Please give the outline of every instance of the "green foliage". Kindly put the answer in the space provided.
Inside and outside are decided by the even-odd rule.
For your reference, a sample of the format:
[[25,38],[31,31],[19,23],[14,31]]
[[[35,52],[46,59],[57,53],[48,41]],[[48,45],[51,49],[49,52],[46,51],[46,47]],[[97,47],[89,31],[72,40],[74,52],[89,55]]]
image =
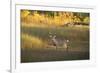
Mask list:
[[78,17],[76,18],[79,18],[81,21],[82,23],[87,16],[89,19],[89,13],[77,12],[75,12],[74,15]]
[[90,18],[89,17],[85,17],[83,21],[85,23],[89,24],[90,22]]

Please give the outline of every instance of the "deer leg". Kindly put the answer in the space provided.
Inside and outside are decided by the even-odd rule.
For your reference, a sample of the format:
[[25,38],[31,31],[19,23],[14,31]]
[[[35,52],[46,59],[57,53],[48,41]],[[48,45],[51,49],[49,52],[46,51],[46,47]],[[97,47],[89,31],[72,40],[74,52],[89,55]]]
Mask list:
[[56,46],[56,51],[57,49],[57,44]]
[[67,47],[66,49],[67,53],[69,51],[69,47]]

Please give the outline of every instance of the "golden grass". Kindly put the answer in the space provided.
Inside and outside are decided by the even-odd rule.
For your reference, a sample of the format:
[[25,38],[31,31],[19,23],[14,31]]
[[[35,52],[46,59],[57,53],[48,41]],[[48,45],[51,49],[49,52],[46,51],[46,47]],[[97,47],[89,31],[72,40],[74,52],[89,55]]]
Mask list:
[[35,49],[40,48],[43,47],[41,48],[45,47],[46,43],[41,39],[37,37],[31,36],[27,34],[22,34],[21,37],[21,48],[24,49]]

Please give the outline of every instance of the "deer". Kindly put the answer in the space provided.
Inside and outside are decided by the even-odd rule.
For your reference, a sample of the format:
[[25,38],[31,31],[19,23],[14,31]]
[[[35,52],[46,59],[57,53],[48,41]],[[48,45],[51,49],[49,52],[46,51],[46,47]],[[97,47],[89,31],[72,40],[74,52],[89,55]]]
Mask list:
[[58,39],[56,35],[52,35],[52,33],[49,33],[50,40],[53,46],[55,46],[56,50],[59,48],[63,48],[67,50],[65,51],[68,51],[68,44],[69,40],[62,39]]

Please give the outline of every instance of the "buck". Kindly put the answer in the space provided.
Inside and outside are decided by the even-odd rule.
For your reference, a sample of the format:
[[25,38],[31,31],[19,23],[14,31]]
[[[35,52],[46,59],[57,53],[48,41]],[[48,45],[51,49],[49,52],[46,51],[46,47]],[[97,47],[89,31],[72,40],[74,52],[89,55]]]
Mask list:
[[69,40],[61,39],[62,38],[59,39],[55,36],[57,35],[52,35],[52,33],[49,33],[50,40],[53,46],[55,46],[56,50],[59,48],[62,48],[66,50],[67,52],[68,50],[68,44]]

